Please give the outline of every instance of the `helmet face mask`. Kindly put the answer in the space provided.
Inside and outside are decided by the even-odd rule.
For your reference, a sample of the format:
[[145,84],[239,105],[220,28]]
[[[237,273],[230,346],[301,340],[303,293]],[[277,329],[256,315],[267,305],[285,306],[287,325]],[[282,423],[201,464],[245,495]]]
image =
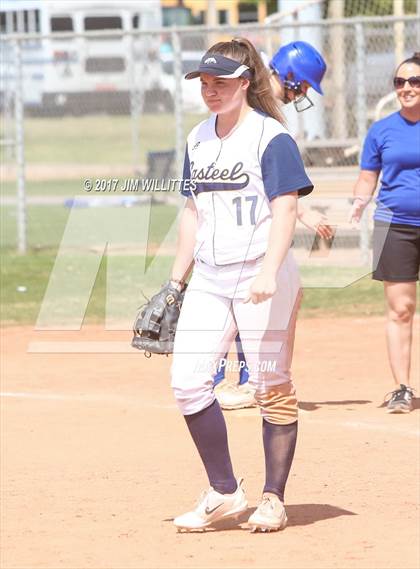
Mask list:
[[302,94],[301,96],[296,99],[293,100],[294,105],[297,112],[302,112],[314,106],[314,104],[312,100],[306,94]]
[[[287,102],[291,99],[294,105],[297,112],[302,112],[314,106],[314,104],[310,98],[308,97],[307,93],[302,90],[302,82],[295,80],[289,77],[283,81],[283,86],[285,91]],[[290,99],[287,95],[287,91],[291,91],[293,95]]]

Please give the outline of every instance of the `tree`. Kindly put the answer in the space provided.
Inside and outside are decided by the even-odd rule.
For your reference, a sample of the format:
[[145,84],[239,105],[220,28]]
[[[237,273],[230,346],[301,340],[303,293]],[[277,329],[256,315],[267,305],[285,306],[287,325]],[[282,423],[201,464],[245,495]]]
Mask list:
[[[393,0],[341,0],[345,3],[344,12],[344,17],[367,16],[374,16],[393,15]],[[405,14],[409,14],[416,13],[416,0],[404,0],[404,10]],[[324,17],[327,17],[330,0],[325,0],[324,9]]]

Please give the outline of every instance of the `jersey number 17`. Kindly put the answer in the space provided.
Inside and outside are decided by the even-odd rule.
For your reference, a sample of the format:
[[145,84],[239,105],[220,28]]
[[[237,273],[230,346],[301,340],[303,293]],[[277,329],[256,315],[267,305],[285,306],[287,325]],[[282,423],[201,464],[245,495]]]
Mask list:
[[[251,202],[250,213],[250,225],[256,225],[255,213],[258,200],[258,196],[254,195],[255,196],[248,196],[244,198],[245,202]],[[240,196],[233,199],[232,202],[236,207],[237,225],[243,225],[242,206],[243,198]]]

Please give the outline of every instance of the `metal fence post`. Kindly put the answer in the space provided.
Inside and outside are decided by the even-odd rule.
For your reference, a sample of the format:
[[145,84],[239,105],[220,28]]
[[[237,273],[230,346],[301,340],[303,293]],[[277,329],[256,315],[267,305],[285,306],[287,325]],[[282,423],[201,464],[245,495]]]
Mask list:
[[24,136],[24,117],[23,94],[22,46],[20,40],[15,40],[16,83],[15,96],[14,102],[15,112],[15,141],[16,163],[17,187],[17,236],[18,252],[24,255],[27,251],[27,230],[26,207],[25,176]]
[[[394,50],[395,56],[395,66],[397,66],[403,61],[404,57],[405,45],[404,47],[405,41],[404,34],[405,26],[403,21],[397,21],[394,25],[394,30],[395,46]],[[393,13],[395,17],[404,16],[404,0],[393,0]]]
[[357,88],[356,103],[356,117],[358,138],[360,142],[363,142],[366,132],[367,117],[366,106],[366,93],[365,70],[365,37],[363,24],[357,23],[355,26],[356,52],[356,74],[357,80],[356,84]]
[[[301,113],[297,113],[297,127],[298,125],[297,134],[297,140],[303,140],[305,136],[304,127],[304,118]],[[300,38],[300,31],[301,31],[300,27],[296,27],[293,29],[294,41],[298,41]],[[295,11],[292,17],[294,23],[299,23],[299,17],[300,13]]]
[[133,168],[134,173],[138,172],[140,168],[140,150],[139,121],[144,103],[144,95],[140,90],[138,84],[135,67],[135,59],[134,48],[135,36],[129,36],[129,65],[131,79],[130,84],[130,100],[131,130],[132,146]]
[[171,34],[173,53],[175,87],[174,100],[175,126],[175,154],[176,176],[181,177],[183,169],[184,147],[185,143],[184,138],[182,100],[182,60],[181,56],[182,52],[181,47],[181,43],[179,33],[176,29],[173,29]]
[[[359,155],[360,155],[366,133],[367,120],[366,103],[365,63],[364,65],[365,51],[365,42],[364,27],[362,23],[355,23],[355,29],[356,51],[356,74],[357,80],[356,111],[357,135],[359,143]],[[363,265],[368,264],[369,260],[369,224],[367,212],[362,217],[361,222],[360,245],[361,261]]]
[[[420,0],[417,0],[416,5],[416,10],[417,16],[420,16]],[[417,45],[420,45],[420,26],[417,26]]]
[[[332,24],[330,28],[330,57],[332,84],[334,91],[334,105],[332,111],[333,136],[342,140],[347,138],[347,116],[345,71],[346,69],[346,58],[345,39],[347,26]],[[334,19],[342,19],[344,16],[344,2],[341,0],[331,0],[329,7],[329,18]]]

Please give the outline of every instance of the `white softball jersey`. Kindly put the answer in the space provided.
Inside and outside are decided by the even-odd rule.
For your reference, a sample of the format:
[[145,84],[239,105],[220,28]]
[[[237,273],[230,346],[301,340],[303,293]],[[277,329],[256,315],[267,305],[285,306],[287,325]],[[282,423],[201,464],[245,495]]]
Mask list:
[[177,328],[171,369],[172,385],[179,408],[187,416],[208,407],[214,399],[213,382],[214,365],[228,350],[238,331],[250,373],[249,377],[250,385],[257,389],[267,390],[291,381],[291,364],[297,312],[301,296],[299,271],[290,249],[277,273],[277,290],[273,297],[256,305],[244,302],[254,279],[261,269],[268,242],[271,219],[270,201],[283,194],[295,191],[301,196],[310,193],[313,187],[305,172],[302,160],[294,140],[279,122],[257,111],[251,111],[237,128],[221,140],[215,132],[216,115],[194,127],[188,138],[184,169],[184,179],[194,181],[195,189],[184,186],[183,195],[194,199],[198,212],[198,231],[195,252],[195,266],[184,300]]
[[223,138],[216,136],[216,114],[197,125],[188,136],[184,165],[183,179],[194,182],[195,188],[185,185],[181,191],[183,195],[194,199],[198,213],[198,229],[194,258],[212,266],[221,266],[256,259],[264,254],[267,248],[272,215],[269,202],[278,196],[295,191],[301,196],[309,194],[314,188],[306,173],[297,145],[286,129],[276,120],[256,110],[251,110],[236,128]]

